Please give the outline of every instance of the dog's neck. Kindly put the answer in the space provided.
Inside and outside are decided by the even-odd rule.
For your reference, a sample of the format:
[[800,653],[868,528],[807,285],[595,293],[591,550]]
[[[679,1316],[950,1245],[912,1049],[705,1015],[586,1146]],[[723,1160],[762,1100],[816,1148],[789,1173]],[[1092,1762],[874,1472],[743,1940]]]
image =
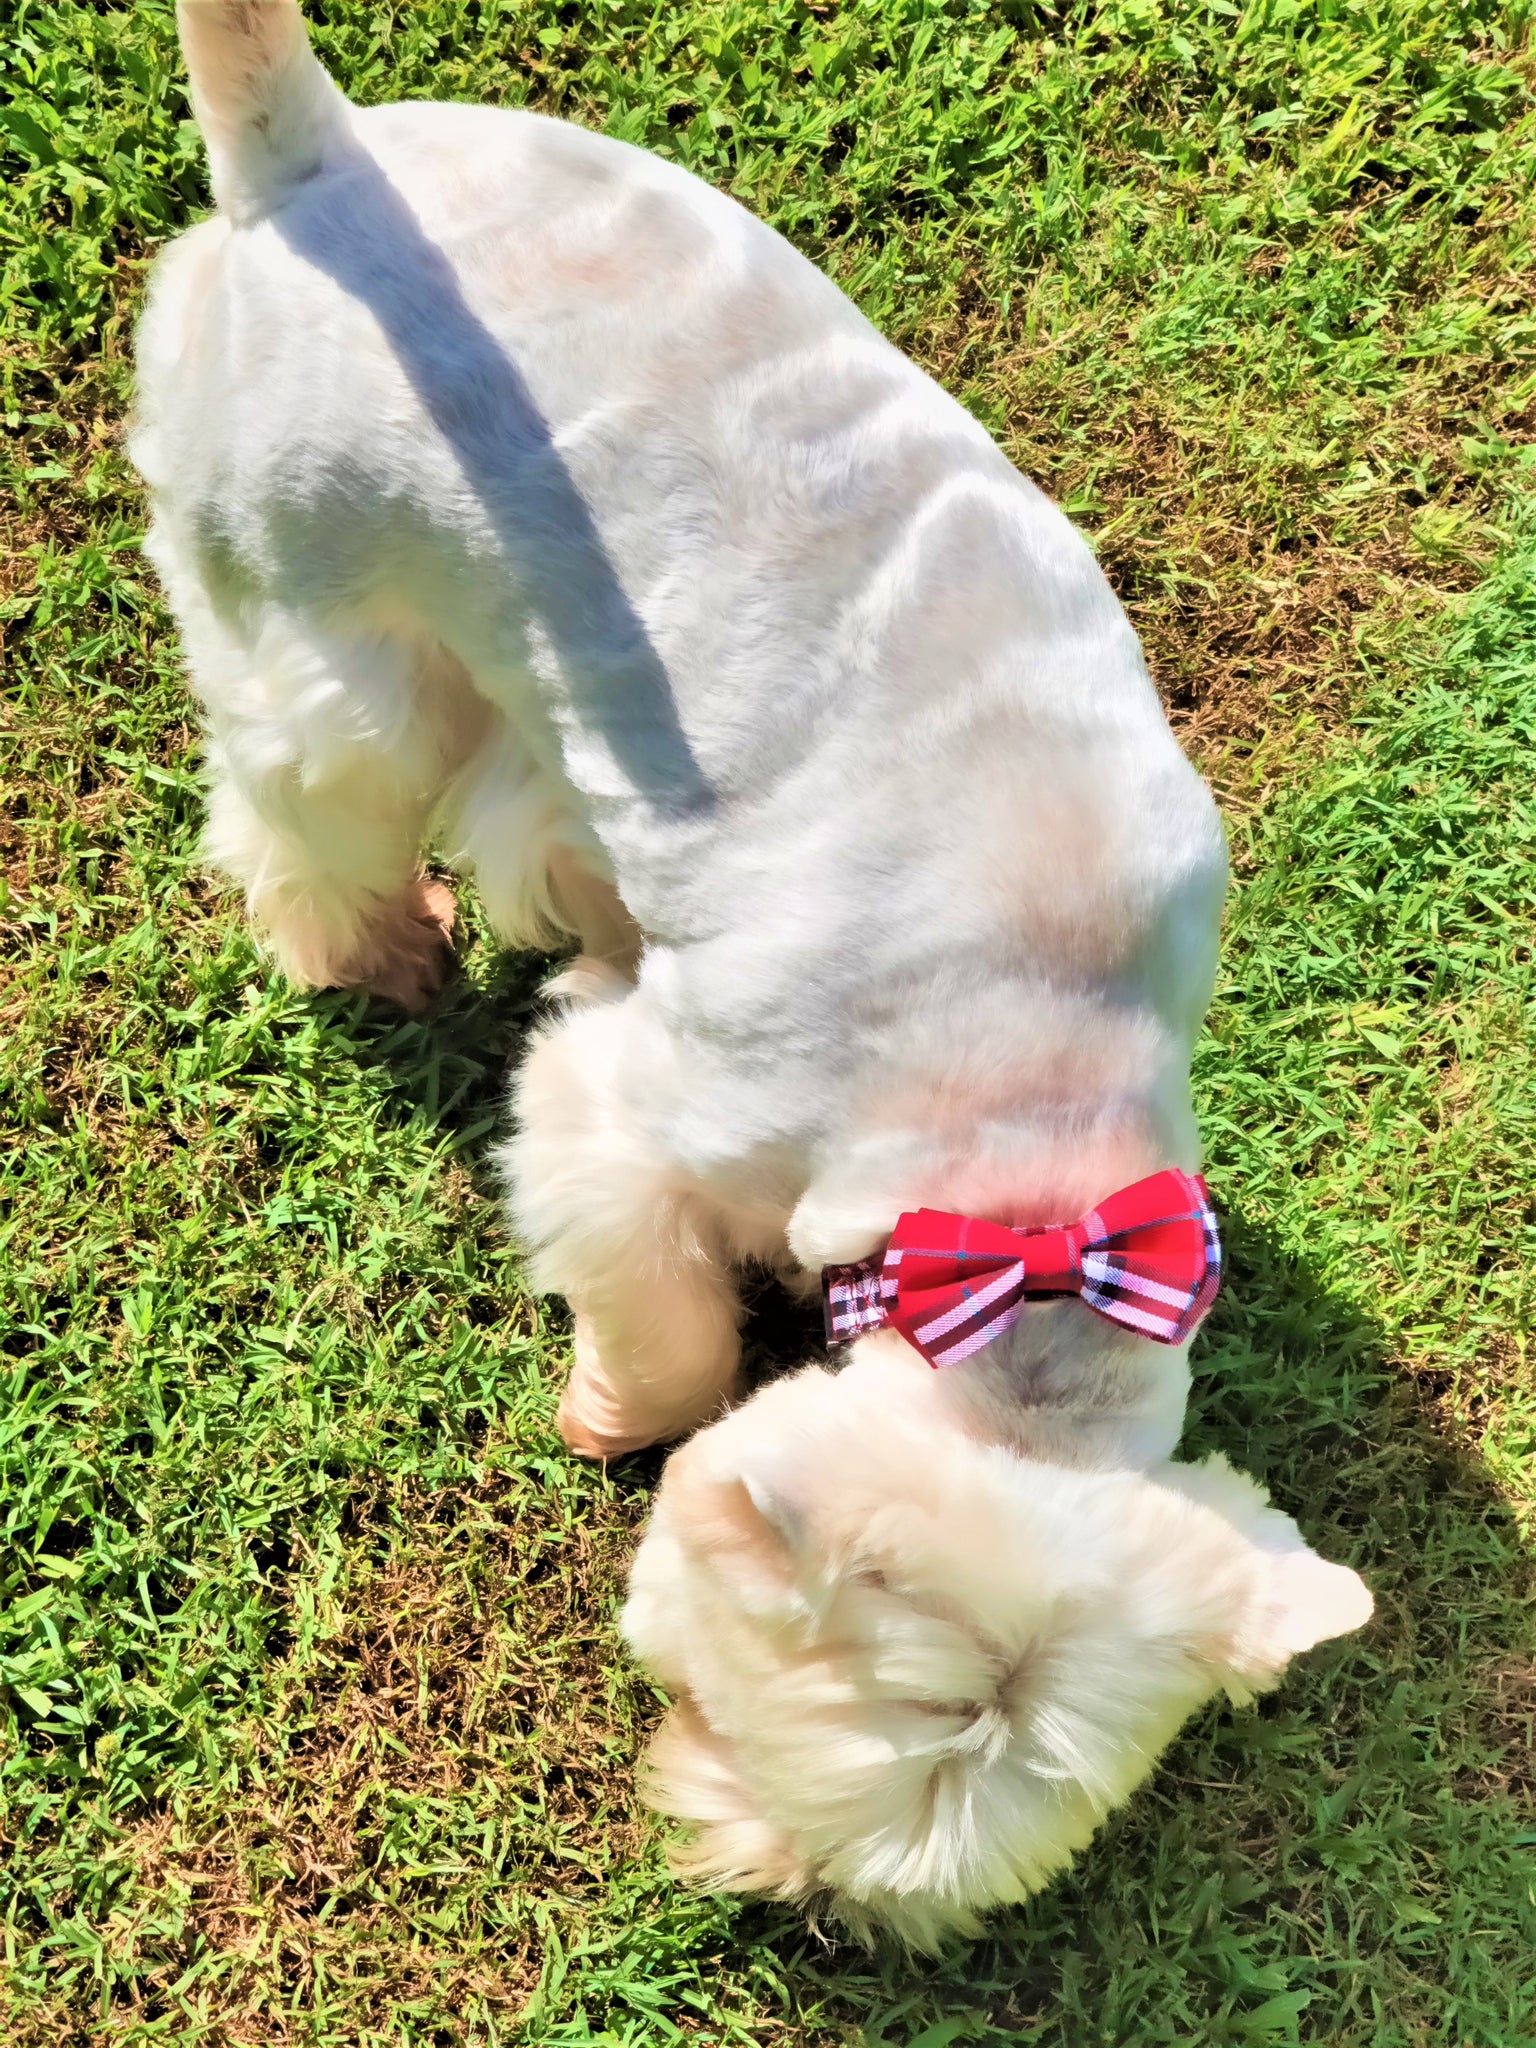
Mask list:
[[963,1154],[952,1151],[932,1165],[920,1206],[991,1220],[1018,1229],[1074,1223],[1110,1194],[1166,1166],[1181,1165],[1144,1116],[1136,1116],[1081,1131],[1064,1132],[1033,1130],[1018,1134],[1014,1146],[998,1143]]
[[1146,1469],[1172,1456],[1183,1430],[1189,1383],[1186,1346],[1169,1346],[1117,1326],[1077,1299],[1027,1301],[1017,1319],[991,1342],[954,1365],[936,1368],[894,1328],[882,1329],[854,1344],[851,1363],[863,1371],[875,1365],[907,1399],[933,1411],[934,1423],[1050,1464],[1087,1469]]
[[[826,1175],[806,1194],[791,1224],[791,1247],[811,1269],[863,1259],[882,1250],[903,1211],[932,1208],[1025,1228],[1075,1222],[1111,1194],[1167,1166],[1198,1170],[1198,1141],[1187,1086],[1187,1060],[1174,1045],[1163,1060],[1145,1058],[1145,1037],[1105,1030],[1085,1034],[1058,1058],[1050,1047],[977,1085],[960,1060],[926,1086],[916,1076],[887,1091]],[[1188,1377],[1184,1353],[1113,1328],[1078,1302],[1032,1304],[1001,1339],[950,1370],[936,1372],[894,1332],[857,1345],[855,1361],[872,1351],[904,1384],[969,1434],[1057,1464],[1144,1467],[1170,1454],[1181,1432]]]
[[1078,1114],[947,1115],[900,1122],[873,1121],[846,1146],[806,1193],[790,1222],[789,1239],[796,1258],[811,1271],[868,1257],[882,1250],[902,1212],[925,1208],[981,1218],[1020,1229],[1074,1223],[1111,1194],[1165,1167],[1199,1170],[1198,1140],[1185,1086],[1142,1098],[1123,1096]]
[[1068,992],[1011,981],[1000,988],[963,989],[908,1012],[866,1062],[875,1079],[831,1144],[826,1165],[806,1191],[789,1229],[791,1248],[809,1268],[861,1259],[881,1247],[902,1211],[924,1207],[948,1210],[1020,1227],[1071,1223],[1109,1194],[1167,1166],[1198,1170],[1198,1140],[1188,1086],[1190,1042],[1148,1003],[1126,1003],[1097,988]]

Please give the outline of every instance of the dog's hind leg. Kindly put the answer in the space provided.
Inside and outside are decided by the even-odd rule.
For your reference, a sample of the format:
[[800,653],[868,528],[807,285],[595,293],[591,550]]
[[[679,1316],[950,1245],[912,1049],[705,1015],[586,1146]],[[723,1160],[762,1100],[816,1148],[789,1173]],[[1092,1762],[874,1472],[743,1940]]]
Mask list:
[[642,945],[641,935],[617,894],[602,847],[577,816],[576,799],[541,769],[513,720],[501,711],[455,783],[447,802],[449,840],[455,864],[474,874],[482,902],[498,938],[508,946],[551,951],[569,934],[577,937],[583,954],[632,980]]
[[541,1289],[565,1294],[575,1317],[575,1362],[558,1417],[565,1442],[579,1454],[604,1458],[677,1437],[724,1410],[737,1391],[740,1309],[724,1218],[704,1191],[689,1182],[666,1147],[660,1103],[671,1062],[664,1035],[638,995],[616,973],[607,977],[606,997],[573,1008],[535,1043],[516,1086],[519,1132],[507,1148],[514,1220],[533,1255],[533,1276]]
[[310,986],[359,986],[416,1009],[437,990],[446,967],[454,910],[451,892],[422,873],[424,835],[448,781],[482,735],[489,715],[450,656],[405,634],[326,630],[269,608],[247,629],[235,629],[203,607],[180,606],[195,685],[204,704],[210,786],[206,847],[213,864],[243,888],[250,913],[290,978]]

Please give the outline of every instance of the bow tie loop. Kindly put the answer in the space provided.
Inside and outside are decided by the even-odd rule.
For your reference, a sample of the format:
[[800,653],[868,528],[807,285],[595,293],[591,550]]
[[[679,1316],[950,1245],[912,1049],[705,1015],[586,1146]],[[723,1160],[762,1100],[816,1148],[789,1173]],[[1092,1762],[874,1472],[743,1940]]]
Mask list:
[[828,1342],[840,1342],[889,1324],[937,1368],[957,1364],[1006,1332],[1029,1300],[1076,1296],[1107,1321],[1166,1345],[1184,1343],[1204,1318],[1218,1289],[1221,1263],[1219,1235],[1203,1178],[1171,1168],[1115,1193],[1075,1224],[1020,1231],[984,1220],[929,1210],[902,1213],[884,1256],[823,1271]]

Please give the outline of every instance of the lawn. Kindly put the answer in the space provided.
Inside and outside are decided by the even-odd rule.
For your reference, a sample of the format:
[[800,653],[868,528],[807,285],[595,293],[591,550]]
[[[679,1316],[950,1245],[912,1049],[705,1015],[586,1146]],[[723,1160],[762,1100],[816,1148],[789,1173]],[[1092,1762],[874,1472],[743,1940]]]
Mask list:
[[[776,223],[972,408],[1095,539],[1182,731],[1225,805],[1237,871],[1220,985],[1197,1065],[1211,1180],[1231,1243],[1230,1282],[1198,1348],[1189,1448],[1230,1452],[1377,1594],[1371,1629],[1308,1658],[1276,1697],[1201,1717],[1068,1879],[939,1965],[829,1946],[785,1913],[673,1885],[631,1771],[659,1702],[619,1649],[613,1617],[656,1459],[595,1471],[564,1456],[551,1422],[569,1336],[562,1308],[527,1298],[485,1161],[545,963],[495,953],[469,913],[460,978],[423,1022],[283,984],[199,866],[197,761],[171,628],[139,552],[144,508],[121,451],[131,325],[151,252],[207,202],[165,0],[118,7],[8,0],[0,26],[5,726],[0,1005],[0,1835],[9,2048],[728,2043],[781,2047],[1318,2043],[1340,2048],[1530,2048],[1536,2041],[1536,1366],[1528,1346],[1536,1255],[1536,454],[1536,131],[1525,11],[1471,0],[843,0],[312,5],[326,61],[364,101],[426,94],[539,105],[671,154]],[[753,1328],[761,1362],[788,1362],[806,1333],[770,1298]]]

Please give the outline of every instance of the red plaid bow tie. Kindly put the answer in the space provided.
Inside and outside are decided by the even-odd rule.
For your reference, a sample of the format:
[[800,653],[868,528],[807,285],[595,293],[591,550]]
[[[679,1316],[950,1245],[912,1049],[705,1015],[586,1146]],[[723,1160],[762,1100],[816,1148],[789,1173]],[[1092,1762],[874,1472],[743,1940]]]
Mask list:
[[1108,1320],[1167,1345],[1190,1337],[1214,1300],[1220,1278],[1220,1242],[1206,1187],[1201,1177],[1167,1169],[1109,1197],[1082,1220],[1069,1226],[1019,1230],[977,1219],[930,1210],[902,1213],[884,1256],[823,1270],[828,1342],[845,1341],[884,1325],[894,1327],[935,1367],[955,1365],[1006,1331],[1030,1299],[1075,1295]]

